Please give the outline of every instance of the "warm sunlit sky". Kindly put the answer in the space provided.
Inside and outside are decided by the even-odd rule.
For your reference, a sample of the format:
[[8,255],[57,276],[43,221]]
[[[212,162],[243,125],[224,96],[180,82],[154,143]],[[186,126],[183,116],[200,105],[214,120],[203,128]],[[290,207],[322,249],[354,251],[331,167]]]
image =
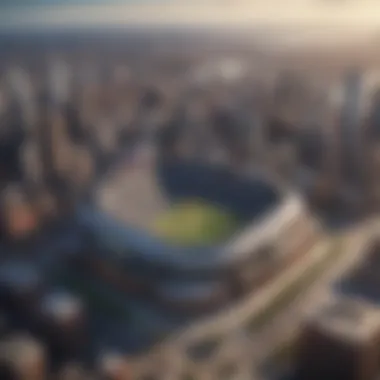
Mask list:
[[[380,0],[374,0],[123,0],[8,0],[9,5],[0,10],[0,29],[24,27],[46,26],[50,27],[65,26],[140,25],[201,25],[242,26],[267,24],[283,26],[294,25],[316,24],[325,29],[333,28],[352,32],[363,32],[380,27]],[[4,0],[0,4],[5,4]]]

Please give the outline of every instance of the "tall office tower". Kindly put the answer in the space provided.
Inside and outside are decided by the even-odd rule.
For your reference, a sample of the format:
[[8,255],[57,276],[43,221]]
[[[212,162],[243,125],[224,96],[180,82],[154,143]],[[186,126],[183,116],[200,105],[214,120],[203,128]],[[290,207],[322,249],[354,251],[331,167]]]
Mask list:
[[380,87],[376,89],[376,90],[372,95],[371,104],[368,117],[367,132],[367,136],[371,141],[376,140],[376,141],[380,141]]
[[0,86],[0,117],[3,118],[6,113],[10,103],[11,97],[7,88],[2,83]]
[[59,105],[66,104],[70,98],[71,86],[73,77],[70,66],[63,60],[54,59],[56,60],[51,61],[48,70],[48,85],[50,98],[54,105]]
[[81,300],[75,296],[65,291],[58,290],[48,293],[42,298],[36,315],[42,332],[47,340],[50,347],[59,358],[66,358],[79,359],[78,355],[82,354],[87,341],[87,323],[85,306]]
[[11,313],[12,317],[17,317],[30,325],[30,319],[37,305],[44,290],[43,280],[40,273],[36,267],[30,262],[14,259],[3,262],[0,272],[0,297],[1,307]]
[[294,74],[288,71],[283,71],[278,75],[274,88],[274,104],[280,104],[290,99],[290,98],[294,93],[296,83],[296,79]]
[[57,380],[95,380],[95,379],[92,374],[88,374],[86,370],[79,364],[74,362],[73,363],[69,362],[69,363],[65,364],[60,370],[57,377]]
[[366,183],[367,187],[367,192],[368,210],[371,212],[377,212],[379,208],[380,204],[380,181],[378,176],[380,169],[380,144],[373,135],[373,140],[369,143],[367,148],[366,153],[368,160],[368,165],[366,168],[367,179]]
[[71,195],[74,202],[82,197],[88,191],[93,180],[95,176],[96,170],[96,166],[94,158],[89,148],[83,145],[79,146],[74,145],[71,149],[70,165],[70,169],[68,173],[67,179],[69,182]]
[[117,85],[123,87],[128,86],[130,83],[132,75],[131,70],[129,66],[125,64],[117,64],[113,69],[112,76],[113,82]]
[[99,154],[99,159],[104,162],[106,161],[115,154],[118,146],[117,126],[114,121],[111,117],[102,117],[98,119],[98,121],[93,123],[92,132],[93,136],[92,136],[94,144]]
[[[70,176],[72,171],[78,169],[73,164],[73,144],[70,140],[68,130],[67,121],[61,107],[54,106],[49,100],[47,95],[42,98],[40,102],[40,107],[41,119],[37,133],[37,141],[43,173],[43,187],[57,199],[57,210],[62,211],[68,211],[73,204],[73,200],[70,187]],[[82,165],[78,161],[77,165]]]
[[298,343],[296,370],[297,378],[311,380],[329,379],[340,380],[367,380],[374,379],[379,370],[380,340],[380,310],[376,307],[358,300],[331,295],[319,309],[307,317]]
[[265,102],[264,97],[269,95],[264,91],[266,90],[263,84],[257,81],[250,83],[250,88],[245,90],[238,99],[239,104],[238,113],[239,118],[246,129],[246,142],[250,163],[251,165],[264,164],[266,160],[267,150],[268,147],[266,143],[265,113],[267,104]]
[[217,108],[211,117],[211,127],[216,137],[219,141],[221,145],[228,153],[230,164],[238,169],[244,168],[249,158],[249,125],[243,120],[241,118],[240,112],[235,108],[228,105],[226,106],[221,106]]
[[20,108],[20,116],[25,127],[29,129],[33,128],[33,127],[37,121],[37,109],[35,89],[28,71],[20,67],[15,67],[7,71],[6,79],[6,83],[9,90],[12,98],[17,103]]
[[155,160],[156,154],[156,147],[155,143],[158,128],[162,123],[163,110],[165,101],[164,95],[159,88],[151,87],[142,89],[141,98],[137,115],[137,121],[141,133],[135,157],[139,163],[143,165],[151,163]]
[[38,155],[43,175],[42,183],[50,186],[51,181],[54,176],[53,149],[51,142],[52,138],[51,117],[51,103],[48,92],[44,90],[41,90],[38,96],[38,107],[39,121],[37,127],[34,132],[37,146],[38,148]]
[[298,79],[290,73],[282,73],[277,80],[274,89],[273,100],[267,129],[267,133],[269,141],[276,143],[280,141],[292,139],[301,120],[301,114],[303,111],[301,88]]
[[343,84],[343,102],[341,110],[340,124],[341,132],[340,136],[341,140],[342,175],[350,182],[355,183],[361,179],[361,171],[363,152],[363,127],[362,123],[363,119],[363,77],[360,71],[355,70],[348,73]]
[[337,86],[330,84],[326,86],[326,91],[324,95],[325,102],[324,107],[319,111],[324,114],[321,123],[321,133],[323,152],[321,166],[321,174],[325,181],[334,182],[337,187],[340,177],[340,143],[338,126],[339,120],[339,114],[342,101],[342,93]]
[[282,73],[278,79],[274,92],[274,101],[273,103],[275,115],[282,124],[290,126],[293,128],[299,125],[302,120],[302,118],[305,108],[305,102],[307,105],[307,96],[308,94],[305,83],[297,76],[292,73]]
[[47,376],[47,372],[46,353],[44,347],[29,336],[18,335],[5,340],[0,343],[0,375],[1,379],[8,380],[14,379],[23,380],[45,380]]
[[112,352],[105,352],[100,355],[98,366],[98,371],[101,375],[103,379],[103,377],[110,380],[132,380],[132,371],[129,364],[126,356],[118,353]]
[[247,117],[247,121],[249,129],[248,134],[248,142],[250,153],[250,158],[254,160],[257,164],[265,164],[269,152],[267,151],[268,147],[266,139],[266,124],[263,116],[258,109],[254,109]]
[[36,188],[43,183],[43,172],[42,163],[40,159],[39,153],[39,149],[37,139],[33,136],[32,136],[23,143],[20,149],[20,161],[22,172],[23,179],[29,187]]
[[[95,159],[85,139],[86,135],[79,125],[77,131],[70,131],[70,127],[68,119],[62,110],[56,110],[52,118],[51,131],[51,141],[53,164],[54,178],[56,189],[52,191],[53,195],[60,197],[60,200],[70,209],[87,191],[95,173],[96,167]],[[100,141],[99,145],[103,144],[107,145],[107,138],[110,134],[114,144],[115,132],[112,124],[109,128],[107,124],[103,130],[101,130],[102,134],[98,136]]]
[[273,156],[273,167],[275,170],[275,172],[284,183],[288,183],[293,181],[295,177],[297,165],[297,154],[295,146],[290,142],[282,142],[274,149]]
[[77,97],[62,107],[62,111],[67,124],[68,137],[71,142],[75,144],[84,144],[88,143],[88,137],[87,132],[82,122],[81,118],[80,109],[78,105],[79,102]]
[[204,94],[196,88],[191,88],[182,94],[173,116],[176,120],[175,122],[181,130],[180,135],[180,142],[182,154],[185,156],[203,160],[211,158],[212,162],[216,158],[214,146],[212,146],[212,138],[208,124],[208,109],[206,100]]
[[377,140],[380,140],[380,70],[371,70],[367,72],[365,78],[366,96],[367,94],[366,109],[366,138]]
[[71,153],[72,147],[68,138],[67,121],[61,111],[57,109],[52,111],[52,116],[50,120],[50,127],[51,131],[50,134],[51,138],[49,142],[51,146],[52,161],[54,176],[55,178],[59,178],[61,179],[66,178],[70,169]]
[[0,160],[2,168],[2,175],[5,180],[18,181],[21,179],[22,173],[22,166],[20,160],[20,148],[23,142],[25,136],[24,125],[20,108],[20,106],[16,101],[12,101],[7,106],[7,108],[2,116],[0,128],[1,137],[0,146]]
[[1,216],[1,222],[4,235],[11,240],[23,239],[36,231],[39,226],[39,221],[34,209],[26,195],[25,190],[19,186],[15,185],[15,186],[10,185],[2,191],[0,202]]
[[367,191],[369,204],[368,205],[370,209],[374,205],[373,212],[380,206],[380,182],[378,174],[380,167],[380,87],[376,86],[375,90],[371,94],[370,104],[367,121],[365,127],[366,127],[365,134],[365,141],[366,147],[365,152],[365,156],[367,164],[365,168]]
[[326,152],[324,150],[323,132],[319,126],[315,125],[316,126],[306,126],[301,130],[299,132],[297,137],[298,149],[298,153],[301,165],[315,173],[319,173],[322,168],[322,163],[323,157]]

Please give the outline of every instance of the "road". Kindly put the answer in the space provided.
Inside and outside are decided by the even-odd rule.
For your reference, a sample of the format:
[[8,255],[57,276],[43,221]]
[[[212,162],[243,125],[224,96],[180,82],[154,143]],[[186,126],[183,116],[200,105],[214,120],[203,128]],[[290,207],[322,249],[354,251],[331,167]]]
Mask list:
[[332,283],[360,260],[362,248],[367,244],[374,231],[373,225],[369,221],[370,225],[366,224],[348,230],[341,234],[344,241],[342,250],[347,248],[348,252],[338,259],[338,261],[313,285],[312,289],[305,293],[302,293],[283,312],[279,314],[253,337],[253,344],[252,348],[255,363],[258,365],[264,361],[274,350],[277,347],[292,337],[299,327],[305,312],[317,308],[323,301],[325,296],[328,292]]
[[[235,375],[242,379],[261,378],[260,370],[264,361],[270,357],[274,350],[290,339],[299,327],[305,311],[317,307],[330,287],[331,283],[343,274],[361,258],[360,252],[363,245],[367,243],[374,230],[370,224],[363,224],[359,227],[354,227],[330,238],[343,239],[343,248],[346,252],[336,258],[332,265],[314,283],[304,291],[283,310],[279,312],[258,331],[251,334],[245,328],[247,315],[251,315],[268,305],[288,281],[288,276],[294,278],[298,276],[292,271],[297,267],[299,275],[303,269],[299,266],[308,264],[307,268],[312,267],[329,254],[329,250],[323,255],[322,247],[316,248],[299,263],[281,276],[264,291],[260,292],[257,297],[235,309],[209,321],[206,320],[178,335],[171,341],[151,352],[155,360],[146,357],[134,364],[134,370],[139,374],[153,374],[162,373],[162,378],[175,379],[180,377],[184,369],[195,379],[217,379],[222,368],[231,364],[239,369]],[[204,359],[194,360],[187,353],[192,344],[213,340],[219,335],[223,337],[215,351]],[[166,359],[170,362],[166,367],[161,365]]]
[[191,342],[202,341],[207,337],[211,338],[232,333],[246,325],[271,304],[273,299],[285,288],[292,284],[299,274],[314,266],[323,260],[328,250],[328,242],[322,241],[312,248],[312,251],[305,255],[289,268],[286,269],[261,288],[250,294],[243,300],[227,309],[223,309],[217,316],[213,315],[201,320],[192,326],[185,329],[182,334],[178,334],[174,340],[178,344],[185,345]]

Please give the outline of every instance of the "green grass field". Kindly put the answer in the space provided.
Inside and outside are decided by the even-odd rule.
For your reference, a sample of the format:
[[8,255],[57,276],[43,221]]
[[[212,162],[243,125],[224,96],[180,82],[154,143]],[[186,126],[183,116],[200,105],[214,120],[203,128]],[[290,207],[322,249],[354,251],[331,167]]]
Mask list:
[[219,243],[229,237],[239,228],[240,224],[238,219],[229,213],[217,207],[198,200],[188,200],[188,201],[174,205],[167,213],[158,218],[153,225],[153,232],[167,242],[173,244],[187,246],[205,246]]

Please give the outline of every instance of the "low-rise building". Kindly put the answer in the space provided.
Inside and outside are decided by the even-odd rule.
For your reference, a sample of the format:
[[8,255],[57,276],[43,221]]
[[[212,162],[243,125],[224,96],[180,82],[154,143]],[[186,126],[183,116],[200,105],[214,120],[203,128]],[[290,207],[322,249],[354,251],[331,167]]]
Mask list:
[[354,380],[374,379],[380,369],[378,360],[380,353],[380,308],[357,299],[331,295],[318,309],[306,318],[298,344],[296,371],[298,378],[311,380],[315,379]]

